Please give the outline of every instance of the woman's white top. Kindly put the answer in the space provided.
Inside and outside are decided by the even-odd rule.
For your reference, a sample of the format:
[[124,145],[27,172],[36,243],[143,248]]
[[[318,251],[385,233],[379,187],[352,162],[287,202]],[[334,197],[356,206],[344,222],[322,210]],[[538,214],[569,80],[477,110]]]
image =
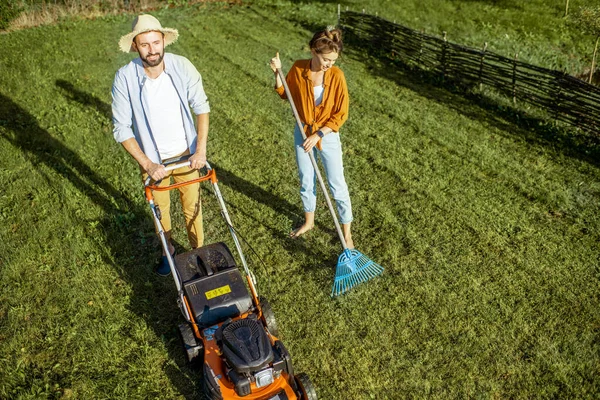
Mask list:
[[324,90],[324,86],[322,85],[318,85],[320,86],[314,86],[313,88],[314,90],[315,106],[319,106],[321,103],[323,99]]

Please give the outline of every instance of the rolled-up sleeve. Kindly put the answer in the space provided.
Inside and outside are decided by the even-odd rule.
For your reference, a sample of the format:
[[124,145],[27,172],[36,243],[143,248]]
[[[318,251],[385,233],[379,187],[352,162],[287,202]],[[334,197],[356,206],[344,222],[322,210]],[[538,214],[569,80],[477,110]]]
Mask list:
[[283,85],[279,87],[275,87],[275,90],[279,95],[282,99],[287,99],[287,94],[285,93],[285,89]]
[[210,111],[209,102],[203,87],[202,78],[200,74],[195,67],[189,60],[185,59],[184,61],[188,79],[187,88],[188,86],[188,102],[195,115],[209,113]]
[[132,112],[131,103],[129,100],[128,90],[125,78],[122,72],[118,71],[115,76],[111,93],[112,93],[112,109],[113,135],[116,141],[120,143],[135,136],[132,129]]

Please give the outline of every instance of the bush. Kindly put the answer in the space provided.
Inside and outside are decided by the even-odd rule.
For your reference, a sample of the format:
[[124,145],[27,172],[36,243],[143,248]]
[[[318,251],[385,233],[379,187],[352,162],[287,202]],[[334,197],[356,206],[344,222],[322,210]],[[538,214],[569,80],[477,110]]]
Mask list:
[[7,29],[11,21],[15,19],[20,13],[22,9],[16,0],[5,0],[0,3],[0,30],[4,30]]

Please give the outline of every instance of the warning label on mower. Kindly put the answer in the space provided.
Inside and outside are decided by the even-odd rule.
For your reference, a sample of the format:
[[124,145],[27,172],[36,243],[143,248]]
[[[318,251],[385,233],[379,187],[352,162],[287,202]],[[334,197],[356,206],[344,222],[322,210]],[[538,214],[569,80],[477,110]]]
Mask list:
[[231,289],[229,285],[226,285],[221,287],[205,292],[205,295],[207,299],[208,300],[212,299],[216,297],[230,293],[231,293]]

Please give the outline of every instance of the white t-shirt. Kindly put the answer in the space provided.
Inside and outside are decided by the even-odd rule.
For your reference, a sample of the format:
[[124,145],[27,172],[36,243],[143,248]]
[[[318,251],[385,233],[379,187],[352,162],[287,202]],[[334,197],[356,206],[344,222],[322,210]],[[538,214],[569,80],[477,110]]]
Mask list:
[[318,85],[320,86],[314,86],[313,88],[314,90],[315,106],[319,106],[321,103],[323,99],[324,90],[324,86],[322,85]]
[[183,118],[181,110],[181,102],[174,86],[169,76],[163,72],[155,79],[147,78],[144,86],[145,94],[149,110],[147,116],[150,122],[151,131],[157,146],[161,159],[164,160],[179,155],[188,149],[188,145],[183,124]]

